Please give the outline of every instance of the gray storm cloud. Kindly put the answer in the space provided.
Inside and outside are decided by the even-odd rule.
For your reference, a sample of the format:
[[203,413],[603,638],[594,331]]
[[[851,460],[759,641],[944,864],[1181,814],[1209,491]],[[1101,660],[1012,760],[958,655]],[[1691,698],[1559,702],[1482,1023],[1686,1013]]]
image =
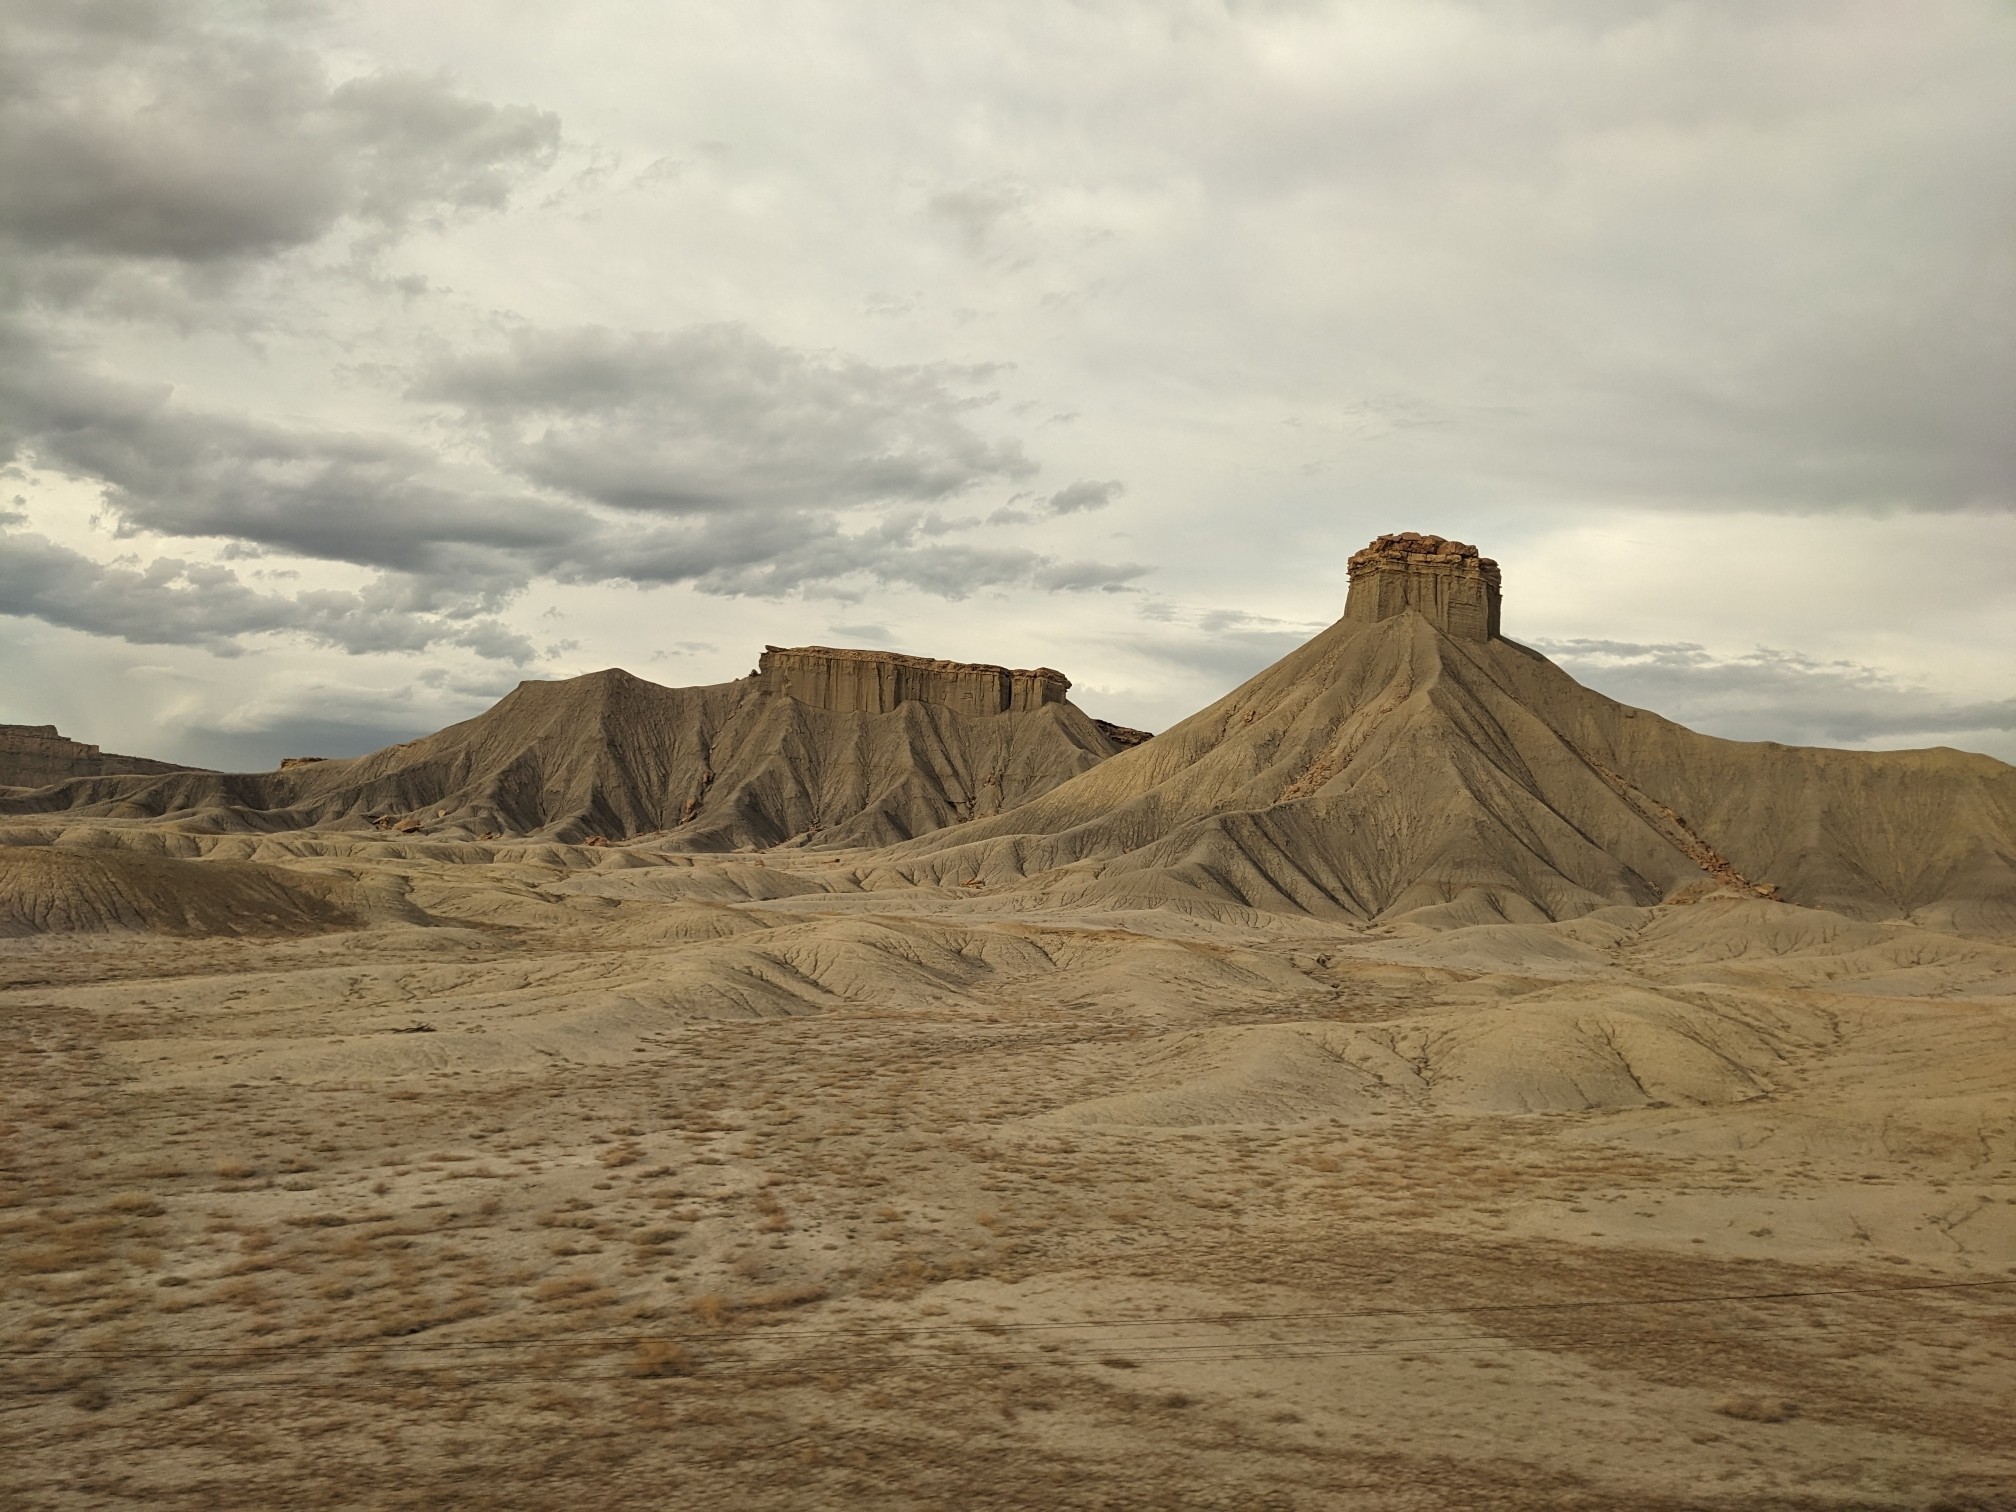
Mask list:
[[559,119],[546,110],[493,104],[463,95],[440,79],[396,70],[333,84],[312,52],[216,23],[220,8],[165,1],[144,6],[8,4],[0,16],[0,229],[19,246],[35,251],[202,262],[259,255],[314,242],[347,218],[384,230],[452,211],[502,208],[521,171],[551,160],[559,141]]
[[894,368],[788,350],[735,323],[660,334],[621,334],[602,329],[522,333],[503,351],[456,356],[435,365],[408,392],[417,400],[455,405],[500,466],[531,481],[627,511],[671,515],[945,500],[989,481],[1013,483],[1037,471],[1016,441],[992,441],[973,429],[969,417],[992,397],[973,390],[991,371],[940,365]]
[[144,566],[104,564],[32,532],[0,532],[0,601],[12,613],[32,616],[54,625],[136,643],[199,646],[221,655],[239,654],[246,638],[288,632],[353,654],[420,651],[442,643],[461,646],[483,657],[524,663],[535,655],[529,640],[494,619],[416,611],[398,584],[381,584],[364,591],[305,590],[290,594],[249,588],[232,569],[214,564],[159,557]]

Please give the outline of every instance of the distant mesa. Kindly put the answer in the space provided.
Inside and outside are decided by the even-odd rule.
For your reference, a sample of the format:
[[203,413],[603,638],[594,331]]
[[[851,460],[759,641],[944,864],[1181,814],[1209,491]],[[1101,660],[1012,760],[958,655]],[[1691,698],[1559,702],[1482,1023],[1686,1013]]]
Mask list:
[[1071,683],[1064,674],[1048,667],[1016,670],[997,665],[940,660],[893,652],[812,646],[791,648],[766,646],[757,671],[766,691],[784,694],[816,707],[837,712],[890,713],[903,702],[935,704],[972,716],[1032,711],[1045,705],[1066,703]]
[[62,737],[55,725],[0,724],[0,786],[38,787],[76,777],[179,772],[192,769],[145,758],[105,753],[97,746]]
[[1354,624],[1372,624],[1412,609],[1445,633],[1464,640],[1483,641],[1500,636],[1501,579],[1497,562],[1480,556],[1476,546],[1410,531],[1383,535],[1348,559],[1349,588],[1344,619]]
[[822,647],[769,647],[751,676],[705,687],[668,689],[615,668],[559,681],[527,680],[482,715],[427,736],[353,759],[288,758],[277,771],[231,775],[164,772],[151,778],[59,775],[37,791],[8,795],[0,813],[167,819],[210,830],[374,829],[402,837],[452,840],[509,838],[601,843],[650,835],[679,850],[716,852],[790,846],[881,846],[1002,812],[1101,763],[1146,734],[1096,722],[1069,701],[1070,680],[1058,671],[939,660],[883,651]]

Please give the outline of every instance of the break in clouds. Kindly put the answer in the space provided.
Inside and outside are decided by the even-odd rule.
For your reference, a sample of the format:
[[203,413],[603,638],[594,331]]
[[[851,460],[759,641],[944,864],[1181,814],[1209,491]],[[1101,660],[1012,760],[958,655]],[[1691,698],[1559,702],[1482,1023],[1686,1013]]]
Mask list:
[[[1626,538],[1644,513],[1690,513],[1739,553],[1743,517],[1805,519],[1837,545],[1883,515],[1922,515],[1977,552],[2011,552],[2011,268],[2000,247],[2014,190],[2016,18],[1986,5],[1404,4],[860,7],[794,0],[778,28],[730,11],[655,21],[460,4],[39,4],[0,0],[0,456],[13,464],[0,531],[0,618],[29,659],[41,630],[236,658],[245,676],[355,682],[317,656],[365,658],[388,699],[444,657],[513,674],[565,671],[581,637],[641,661],[628,596],[588,611],[578,589],[647,589],[654,647],[737,641],[692,607],[763,599],[785,635],[856,622],[931,654],[954,625],[1018,662],[1112,653],[1088,674],[1165,721],[1265,663],[1341,602],[1341,559],[1383,529],[1443,529],[1508,556],[1592,524]],[[1759,632],[1596,655],[1599,622],[1555,642],[1578,676],[1716,732],[1802,741],[2002,738],[2005,688],[1938,691],[1939,644],[1888,667],[1813,597],[1814,651],[1750,652]],[[2006,632],[2008,608],[1986,603],[1970,626],[1936,605],[1954,647]]]

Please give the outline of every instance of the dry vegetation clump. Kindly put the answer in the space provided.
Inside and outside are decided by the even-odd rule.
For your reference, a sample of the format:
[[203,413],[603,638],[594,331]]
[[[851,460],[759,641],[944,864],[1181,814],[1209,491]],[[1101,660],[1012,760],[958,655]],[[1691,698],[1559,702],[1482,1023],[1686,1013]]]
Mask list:
[[692,1375],[698,1367],[696,1358],[688,1347],[676,1341],[663,1339],[639,1340],[635,1354],[626,1368],[630,1377],[655,1378]]
[[1786,1422],[1799,1415],[1800,1407],[1798,1403],[1788,1398],[1772,1395],[1732,1395],[1717,1401],[1714,1410],[1723,1416],[1744,1421],[1775,1424]]
[[580,1299],[596,1297],[604,1291],[602,1280],[591,1273],[578,1272],[564,1276],[550,1277],[539,1282],[533,1289],[533,1297],[539,1301],[549,1303],[567,1302],[571,1305],[578,1303]]

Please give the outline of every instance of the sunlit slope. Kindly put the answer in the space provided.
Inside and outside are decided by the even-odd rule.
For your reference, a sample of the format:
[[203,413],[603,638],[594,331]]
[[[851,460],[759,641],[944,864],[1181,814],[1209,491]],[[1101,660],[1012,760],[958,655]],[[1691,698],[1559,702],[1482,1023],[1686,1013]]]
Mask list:
[[1057,900],[1129,907],[1238,905],[1377,918],[1406,914],[1441,923],[1569,917],[1609,903],[1646,903],[1719,886],[1762,891],[1861,917],[1905,917],[1992,934],[2016,929],[2016,768],[1952,750],[1869,754],[1717,740],[1601,696],[1514,641],[1455,639],[1411,611],[1369,625],[1343,621],[1159,738],[994,819],[924,838],[890,857],[892,871],[915,879],[1034,887]]

